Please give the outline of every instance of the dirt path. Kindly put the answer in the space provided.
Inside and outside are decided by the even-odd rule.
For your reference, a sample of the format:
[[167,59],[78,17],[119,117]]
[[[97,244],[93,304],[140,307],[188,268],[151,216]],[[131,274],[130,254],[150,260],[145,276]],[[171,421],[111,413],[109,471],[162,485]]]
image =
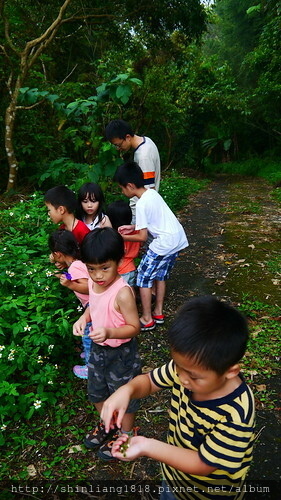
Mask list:
[[[169,283],[167,304],[169,316],[173,317],[175,310],[190,296],[212,294],[225,299],[236,305],[247,295],[249,299],[271,304],[280,304],[280,275],[270,271],[268,263],[280,253],[280,233],[281,211],[269,196],[271,189],[262,179],[218,177],[207,189],[194,196],[189,206],[179,215],[190,241],[190,246],[181,256],[174,270]],[[280,417],[277,411],[258,410],[257,415],[257,424],[259,429],[265,426],[255,450],[255,455],[249,479],[269,479],[280,480]],[[266,382],[280,395],[280,378],[274,377]]]

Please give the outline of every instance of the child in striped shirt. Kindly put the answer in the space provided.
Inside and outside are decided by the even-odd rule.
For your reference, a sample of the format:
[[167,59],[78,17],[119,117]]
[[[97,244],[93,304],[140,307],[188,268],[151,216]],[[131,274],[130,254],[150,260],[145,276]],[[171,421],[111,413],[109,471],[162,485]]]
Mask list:
[[245,353],[248,337],[247,323],[243,316],[231,306],[213,297],[206,296],[193,299],[185,303],[178,313],[168,332],[172,360],[163,366],[133,379],[113,394],[104,404],[101,416],[108,431],[114,420],[120,428],[125,410],[130,399],[141,398],[170,387],[172,391],[167,444],[155,439],[138,436],[129,439],[124,434],[113,444],[112,455],[121,460],[134,460],[139,457],[146,456],[161,462],[163,482],[160,488],[161,500],[185,499],[240,499],[244,496],[243,483],[251,462],[254,439],[254,400],[253,395],[240,372],[239,362]]

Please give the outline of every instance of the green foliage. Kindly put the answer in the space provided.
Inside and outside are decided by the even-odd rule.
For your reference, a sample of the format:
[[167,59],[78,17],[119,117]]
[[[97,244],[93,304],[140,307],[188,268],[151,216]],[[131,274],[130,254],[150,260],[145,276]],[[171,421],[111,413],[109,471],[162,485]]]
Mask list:
[[[0,269],[1,300],[0,305],[0,389],[1,401],[0,444],[4,444],[6,426],[10,426],[13,421],[28,420],[35,414],[43,413],[51,406],[55,406],[60,398],[72,391],[72,382],[68,381],[71,376],[70,364],[73,358],[74,344],[72,333],[72,325],[78,316],[78,302],[73,293],[60,285],[59,281],[54,275],[56,268],[49,263],[47,243],[49,234],[56,228],[48,219],[42,193],[37,192],[30,197],[24,199],[10,207],[8,206],[0,212],[0,220],[2,231]],[[182,177],[173,170],[168,177],[162,180],[161,193],[174,212],[186,205],[188,196],[206,185],[206,181],[199,181]],[[120,190],[112,183],[102,185],[108,202],[121,197]],[[61,181],[61,163],[56,179]]]
[[[66,294],[60,285],[58,279],[53,276],[54,269],[48,260],[47,237],[53,226],[47,219],[46,210],[43,205],[42,196],[39,192],[29,199],[23,200],[16,205],[1,212],[1,225],[2,229],[0,271],[1,294],[0,345],[1,369],[0,373],[1,409],[2,426],[8,425],[12,420],[30,419],[35,412],[40,413],[45,411],[48,406],[56,403],[59,398],[70,389],[65,374],[65,366],[73,354],[71,324],[77,313],[77,301],[73,294]],[[64,374],[65,384],[60,385],[60,374],[62,370]]]
[[208,180],[202,180],[194,179],[180,175],[177,171],[171,170],[165,177],[161,182],[160,187],[160,193],[173,212],[176,212],[181,209],[187,204],[189,196],[194,193],[203,188],[207,186]]
[[277,306],[266,304],[245,295],[238,308],[249,318],[250,330],[250,340],[248,346],[248,355],[244,357],[242,362],[243,370],[247,373],[254,371],[261,376],[268,377],[275,373],[279,366],[281,330],[280,323],[278,319],[279,310]]
[[268,181],[273,184],[281,181],[281,163],[273,160],[270,158],[254,158],[241,162],[232,162],[220,164],[215,165],[210,163],[206,163],[205,171],[209,174],[216,172],[226,173],[231,174],[236,174],[250,176],[257,176],[265,178]]

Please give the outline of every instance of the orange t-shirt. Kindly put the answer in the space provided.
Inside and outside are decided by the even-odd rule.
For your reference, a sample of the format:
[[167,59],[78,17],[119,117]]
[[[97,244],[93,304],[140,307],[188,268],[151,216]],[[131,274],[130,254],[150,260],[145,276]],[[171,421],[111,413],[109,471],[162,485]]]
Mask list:
[[[134,271],[136,268],[134,261],[134,259],[138,256],[141,244],[141,242],[126,241],[124,242],[125,254],[118,269],[118,273],[121,274],[125,274],[129,272]],[[134,231],[130,234],[137,234],[138,232],[139,231]]]

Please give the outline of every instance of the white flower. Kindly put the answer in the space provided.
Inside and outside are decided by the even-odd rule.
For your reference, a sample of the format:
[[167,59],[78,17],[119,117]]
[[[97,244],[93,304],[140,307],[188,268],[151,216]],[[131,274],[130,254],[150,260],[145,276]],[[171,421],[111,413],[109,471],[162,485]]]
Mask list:
[[43,363],[42,356],[39,355],[37,361],[37,363]]
[[31,329],[31,327],[29,326],[25,326],[24,329],[24,331],[30,331]]
[[23,203],[23,201],[25,200],[21,199],[20,202]]
[[0,352],[4,350],[5,348],[5,346],[4,345],[0,345]]
[[49,345],[48,347],[48,351],[51,352],[53,350],[54,346],[55,345]]
[[49,385],[53,385],[53,381],[51,380],[49,380],[48,383]]
[[56,363],[54,366],[55,369],[58,369],[58,365]]
[[3,248],[4,252],[7,248],[5,247]]
[[49,271],[46,271],[46,276],[49,277],[53,275],[53,273]]
[[42,404],[41,400],[36,400],[33,404],[33,406],[36,408],[34,409],[39,409],[42,405]]
[[28,272],[27,270],[27,275],[32,275],[33,273],[33,272],[29,270]]
[[83,311],[83,308],[80,304],[79,306],[78,304],[77,309],[79,312]]
[[7,270],[6,269],[6,274],[11,277],[15,276],[15,273],[11,271]]
[[3,424],[0,428],[2,431],[5,431],[7,427],[7,425]]
[[2,353],[0,351],[0,358],[2,358]]
[[12,361],[13,359],[14,361],[14,354],[10,352],[8,356],[8,360]]
[[48,286],[46,286],[45,289],[45,291],[48,291],[50,287]]
[[13,216],[15,214],[12,212],[10,212],[10,216]]
[[27,214],[25,216],[26,219],[30,218],[30,216],[31,215]]

